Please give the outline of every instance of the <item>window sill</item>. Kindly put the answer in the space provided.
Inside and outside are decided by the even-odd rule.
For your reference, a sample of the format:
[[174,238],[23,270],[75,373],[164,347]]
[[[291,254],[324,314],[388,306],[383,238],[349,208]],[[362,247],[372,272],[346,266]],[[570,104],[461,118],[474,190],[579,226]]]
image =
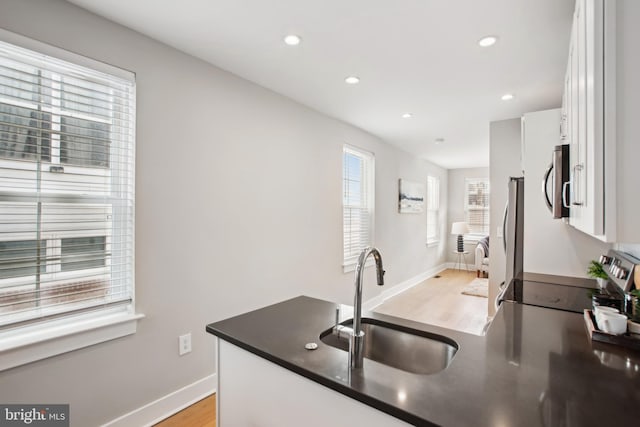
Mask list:
[[431,241],[427,241],[426,246],[429,248],[438,246],[440,242],[440,240],[433,240]]
[[[356,261],[348,262],[344,264],[343,265],[343,273],[347,273],[355,271],[357,264],[357,259]],[[365,263],[365,269],[374,265],[374,259],[369,257]]]
[[114,312],[78,316],[75,320],[65,319],[48,322],[44,326],[40,323],[0,333],[0,372],[15,367],[47,358],[135,333],[137,328],[137,321],[145,315],[120,311]]

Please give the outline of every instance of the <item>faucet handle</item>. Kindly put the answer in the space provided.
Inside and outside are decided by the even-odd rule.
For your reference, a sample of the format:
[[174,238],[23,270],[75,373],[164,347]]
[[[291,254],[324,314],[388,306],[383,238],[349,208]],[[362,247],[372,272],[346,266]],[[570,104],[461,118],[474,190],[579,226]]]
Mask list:
[[339,326],[340,320],[341,309],[339,305],[337,308],[336,306],[335,319],[335,323],[336,327],[338,324]]

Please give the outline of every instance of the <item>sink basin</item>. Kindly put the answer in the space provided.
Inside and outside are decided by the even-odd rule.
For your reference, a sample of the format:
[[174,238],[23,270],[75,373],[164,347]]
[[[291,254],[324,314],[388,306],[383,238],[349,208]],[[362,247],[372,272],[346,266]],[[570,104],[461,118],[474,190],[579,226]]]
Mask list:
[[[405,371],[417,374],[431,374],[439,372],[447,368],[458,349],[457,343],[446,337],[422,331],[415,330],[369,318],[362,318],[362,329],[365,334],[364,343],[364,358]],[[348,340],[339,338],[332,333],[332,328],[320,334],[321,342],[344,351],[348,351]],[[345,326],[352,327],[352,320],[341,323]]]

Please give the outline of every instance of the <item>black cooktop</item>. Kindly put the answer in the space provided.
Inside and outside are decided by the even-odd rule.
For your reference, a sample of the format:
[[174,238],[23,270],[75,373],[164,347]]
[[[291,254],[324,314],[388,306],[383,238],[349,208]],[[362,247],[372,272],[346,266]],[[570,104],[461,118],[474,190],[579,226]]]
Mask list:
[[587,279],[526,273],[522,277],[513,280],[503,294],[502,299],[523,304],[555,309],[580,313],[592,307],[592,295],[598,291],[595,281]]

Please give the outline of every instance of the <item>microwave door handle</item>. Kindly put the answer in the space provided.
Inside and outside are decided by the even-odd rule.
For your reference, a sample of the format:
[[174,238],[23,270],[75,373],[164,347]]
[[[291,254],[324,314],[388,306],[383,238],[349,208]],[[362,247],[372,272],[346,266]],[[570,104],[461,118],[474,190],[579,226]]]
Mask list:
[[568,208],[570,208],[569,202],[567,199],[567,197],[569,193],[569,187],[572,181],[568,181],[563,183],[562,190],[562,201],[563,207]]
[[549,211],[553,213],[553,207],[547,190],[548,186],[548,181],[554,168],[553,163],[551,163],[546,172],[542,181],[542,192],[544,200],[549,210]]

